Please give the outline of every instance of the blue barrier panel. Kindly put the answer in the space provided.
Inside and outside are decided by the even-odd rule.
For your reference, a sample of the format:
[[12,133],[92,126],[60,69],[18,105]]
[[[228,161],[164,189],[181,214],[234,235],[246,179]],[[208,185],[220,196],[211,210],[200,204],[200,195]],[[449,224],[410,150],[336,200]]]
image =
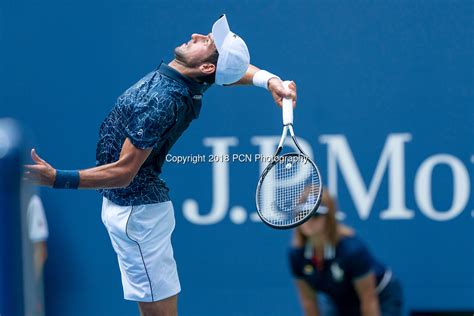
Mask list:
[[24,315],[23,274],[21,219],[21,202],[20,198],[21,186],[21,176],[23,154],[20,131],[14,120],[0,119],[0,277],[0,315],[5,316],[9,316]]

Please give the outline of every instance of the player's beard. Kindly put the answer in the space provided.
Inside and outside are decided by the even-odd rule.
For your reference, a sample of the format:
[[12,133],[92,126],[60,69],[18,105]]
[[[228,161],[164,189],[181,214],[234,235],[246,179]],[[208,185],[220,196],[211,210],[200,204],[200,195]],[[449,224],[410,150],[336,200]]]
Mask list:
[[175,48],[174,52],[175,56],[175,60],[177,61],[184,66],[188,67],[189,68],[194,68],[200,64],[199,62],[191,60],[186,55],[186,54],[181,47],[182,46],[179,46]]

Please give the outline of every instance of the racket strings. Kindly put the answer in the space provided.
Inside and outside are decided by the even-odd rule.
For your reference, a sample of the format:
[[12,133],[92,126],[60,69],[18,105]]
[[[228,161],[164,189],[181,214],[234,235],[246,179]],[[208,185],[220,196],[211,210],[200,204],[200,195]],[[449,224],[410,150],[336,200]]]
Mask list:
[[312,163],[304,159],[304,156],[296,155],[285,156],[273,165],[262,182],[258,198],[260,214],[262,215],[264,220],[275,226],[290,226],[302,220],[312,213],[320,197],[320,191],[321,185],[319,173]]

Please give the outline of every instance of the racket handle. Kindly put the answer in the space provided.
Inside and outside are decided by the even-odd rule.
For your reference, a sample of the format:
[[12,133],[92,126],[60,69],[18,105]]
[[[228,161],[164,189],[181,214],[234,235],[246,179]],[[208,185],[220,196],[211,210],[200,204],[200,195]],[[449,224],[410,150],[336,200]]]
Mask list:
[[[293,123],[293,100],[290,98],[283,98],[282,103],[283,124],[284,125],[294,124]],[[289,90],[289,87],[290,81],[283,81],[283,85],[286,90]]]

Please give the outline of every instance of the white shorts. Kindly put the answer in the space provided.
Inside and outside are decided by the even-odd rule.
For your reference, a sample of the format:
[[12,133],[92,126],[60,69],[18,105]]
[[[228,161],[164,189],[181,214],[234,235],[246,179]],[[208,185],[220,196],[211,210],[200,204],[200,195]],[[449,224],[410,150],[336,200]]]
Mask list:
[[151,302],[161,300],[177,294],[181,290],[171,243],[171,235],[175,226],[174,210],[171,201],[161,203],[135,206],[119,206],[104,197],[102,208],[102,220],[109,234],[114,249],[117,254],[125,299],[142,302]]

